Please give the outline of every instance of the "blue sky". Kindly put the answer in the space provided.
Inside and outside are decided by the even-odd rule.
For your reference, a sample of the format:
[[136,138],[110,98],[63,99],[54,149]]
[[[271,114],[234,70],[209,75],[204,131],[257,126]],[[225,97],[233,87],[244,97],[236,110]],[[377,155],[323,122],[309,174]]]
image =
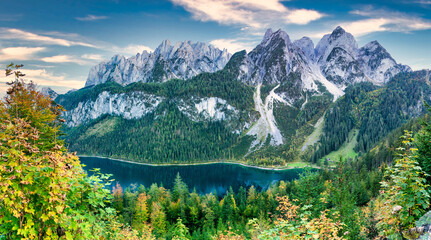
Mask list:
[[[71,88],[79,88],[84,86],[89,69],[94,65],[117,54],[131,56],[144,50],[153,51],[163,39],[168,39],[172,42],[187,40],[208,42],[220,48],[227,48],[231,53],[243,49],[250,50],[259,43],[267,28],[282,29],[287,32],[292,40],[307,36],[311,37],[316,45],[321,37],[340,25],[355,36],[360,47],[373,40],[378,40],[392,55],[398,62],[409,65],[414,69],[431,68],[431,0],[367,1],[342,1],[328,0],[322,1],[300,0],[151,0],[59,0],[18,0],[16,1],[3,1],[0,11],[0,64],[2,69],[9,62],[25,64],[24,71],[30,79],[41,85],[54,86],[55,90],[63,92]],[[6,82],[5,78],[1,77],[0,82]],[[5,89],[0,86],[0,91]]]

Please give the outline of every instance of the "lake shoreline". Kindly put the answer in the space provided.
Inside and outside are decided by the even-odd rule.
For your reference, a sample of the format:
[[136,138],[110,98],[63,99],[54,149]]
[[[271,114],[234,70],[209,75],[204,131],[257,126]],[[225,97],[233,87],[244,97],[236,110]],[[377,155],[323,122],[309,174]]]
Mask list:
[[[249,165],[244,163],[238,162],[225,161],[221,162],[215,161],[211,162],[195,163],[189,163],[185,164],[177,163],[159,164],[145,163],[136,162],[128,160],[114,158],[99,156],[77,155],[79,157],[86,157],[99,158],[106,159],[123,162],[128,163],[141,165],[158,167],[167,166],[180,166],[178,167],[187,166],[205,165],[214,164],[234,164],[239,165],[245,167],[258,169],[262,170],[281,171],[295,169],[303,169],[306,167],[289,167],[281,168],[265,167]],[[309,168],[318,169],[316,166],[312,167]]]

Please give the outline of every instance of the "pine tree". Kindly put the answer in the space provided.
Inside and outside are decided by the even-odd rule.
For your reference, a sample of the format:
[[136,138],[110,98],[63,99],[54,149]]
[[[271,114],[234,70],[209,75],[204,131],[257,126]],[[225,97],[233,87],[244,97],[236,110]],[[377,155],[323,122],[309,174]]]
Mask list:
[[378,222],[377,226],[380,232],[381,236],[385,236],[393,239],[404,239],[404,231],[414,227],[415,221],[421,217],[430,204],[430,196],[429,185],[426,183],[425,174],[418,164],[416,159],[417,149],[412,148],[413,140],[410,133],[406,131],[403,137],[403,146],[398,148],[399,153],[392,166],[387,168],[384,177],[384,181],[381,183],[382,191],[378,201],[383,203],[379,209],[377,218]]

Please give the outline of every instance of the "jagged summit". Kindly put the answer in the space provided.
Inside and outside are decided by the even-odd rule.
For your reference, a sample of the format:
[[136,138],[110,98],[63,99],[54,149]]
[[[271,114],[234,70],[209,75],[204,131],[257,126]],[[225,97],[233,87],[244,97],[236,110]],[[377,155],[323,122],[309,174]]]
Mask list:
[[[292,42],[288,34],[280,29],[274,32],[271,28],[267,29],[260,44],[247,54],[244,54],[241,61],[235,63],[235,70],[238,74],[237,79],[254,85],[261,84],[276,84],[291,81],[291,86],[296,88],[294,96],[285,97],[285,101],[289,98],[302,99],[300,91],[318,91],[317,82],[322,83],[335,96],[343,95],[343,89],[353,83],[358,82],[369,81],[379,85],[387,82],[391,77],[400,72],[412,71],[409,67],[397,63],[386,50],[377,41],[373,41],[360,48],[353,35],[345,31],[342,27],[338,26],[331,33],[327,34],[315,45],[310,38],[304,37]],[[173,78],[188,79],[202,72],[214,72],[224,68],[232,55],[225,49],[221,50],[207,43],[187,41],[173,43],[166,39],[151,53],[144,51],[131,58],[126,58],[120,55],[113,56],[109,61],[103,62],[92,68],[89,74],[86,86],[96,85],[108,81],[114,81],[124,85],[139,81],[148,82],[163,82]],[[289,75],[295,73],[296,78],[289,78]]]
[[318,61],[321,62],[327,61],[328,57],[334,48],[341,48],[347,52],[347,53],[353,57],[356,57],[358,49],[358,45],[353,35],[347,32],[341,27],[337,27],[331,34],[324,35],[322,39],[317,43],[315,51],[317,56],[319,56]]
[[86,86],[90,86],[95,85],[109,81],[114,81],[122,85],[126,85],[137,81],[150,82],[163,82],[173,78],[177,78],[186,80],[203,72],[214,72],[223,68],[232,55],[225,50],[221,50],[209,44],[198,42],[194,43],[190,41],[179,42],[174,45],[168,40],[164,40],[156,49],[152,54],[145,51],[130,58],[126,58],[120,55],[115,55],[108,61],[103,62],[93,67],[90,71],[87,79]]
[[301,39],[297,40],[296,40],[292,43],[298,48],[302,50],[309,60],[313,61],[315,60],[314,45],[313,41],[308,37],[302,37]]
[[341,36],[347,32],[340,26],[337,26],[333,31],[331,34],[332,36],[337,37]]
[[381,85],[385,83],[392,77],[396,74],[400,72],[408,72],[412,70],[409,66],[398,64],[381,44],[377,41],[372,41],[359,49],[359,58],[362,65],[364,66],[365,72],[372,82],[376,84]]
[[268,43],[277,39],[280,39],[284,41],[286,45],[287,44],[290,44],[291,42],[288,34],[284,31],[280,29],[276,30],[278,31],[273,32],[272,29],[268,29],[265,34],[261,43],[261,45],[264,44],[268,44]]
[[269,37],[273,34],[273,30],[270,28],[268,28],[265,33],[262,41],[266,41],[264,40],[271,38]]

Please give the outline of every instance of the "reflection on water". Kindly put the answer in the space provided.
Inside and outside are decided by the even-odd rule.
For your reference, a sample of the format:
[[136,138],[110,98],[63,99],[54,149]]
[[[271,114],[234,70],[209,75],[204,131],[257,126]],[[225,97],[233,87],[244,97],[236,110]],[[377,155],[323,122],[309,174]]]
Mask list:
[[143,185],[148,188],[152,183],[162,184],[167,189],[172,188],[175,177],[179,173],[184,182],[187,184],[190,190],[196,189],[197,193],[204,194],[215,191],[219,194],[224,194],[231,185],[235,192],[242,186],[247,188],[253,185],[258,189],[266,189],[270,184],[280,180],[289,181],[298,177],[303,170],[301,169],[293,169],[280,171],[256,169],[235,164],[223,163],[206,164],[187,166],[152,166],[142,165],[118,161],[105,158],[85,157],[80,157],[81,162],[86,165],[85,169],[88,170],[95,168],[100,168],[102,173],[108,173],[113,174],[113,178],[121,184],[125,188],[133,184]]

